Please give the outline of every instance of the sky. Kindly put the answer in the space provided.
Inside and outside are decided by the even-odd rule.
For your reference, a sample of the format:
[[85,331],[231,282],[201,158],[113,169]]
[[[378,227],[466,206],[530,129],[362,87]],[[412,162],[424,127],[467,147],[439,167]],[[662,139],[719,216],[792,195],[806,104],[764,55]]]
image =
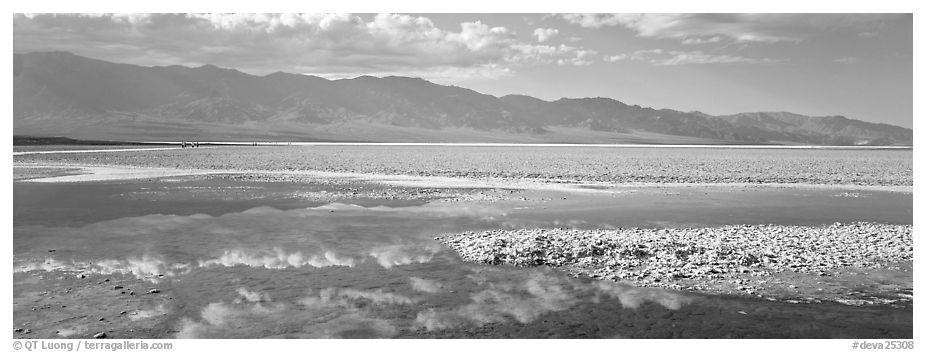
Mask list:
[[13,14],[13,50],[17,53],[60,50],[102,60],[148,66],[212,64],[260,76],[278,71],[315,75],[331,79],[391,75],[420,77],[441,84],[461,86],[491,95],[524,94],[550,101],[565,97],[610,97],[628,104],[720,115],[756,111],[786,111],[813,116],[834,115],[907,127],[913,126],[913,16],[909,14],[671,14],[661,13],[639,14],[436,14],[294,14],[20,14]]

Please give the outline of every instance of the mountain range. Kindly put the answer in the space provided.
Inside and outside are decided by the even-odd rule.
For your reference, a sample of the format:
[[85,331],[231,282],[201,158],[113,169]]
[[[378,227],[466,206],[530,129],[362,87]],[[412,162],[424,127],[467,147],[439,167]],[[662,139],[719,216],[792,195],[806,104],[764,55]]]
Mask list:
[[391,76],[330,80],[315,76],[278,72],[261,77],[211,65],[197,67],[171,66],[147,67],[101,61],[64,52],[14,53],[14,135],[65,136],[73,138],[135,141],[224,140],[425,142],[630,143],[683,144],[894,145],[912,145],[912,130],[892,125],[871,123],[839,116],[807,116],[785,112],[752,112],[721,116],[629,105],[611,98],[569,98],[547,101],[524,95],[492,96],[461,87],[440,85],[418,78]]

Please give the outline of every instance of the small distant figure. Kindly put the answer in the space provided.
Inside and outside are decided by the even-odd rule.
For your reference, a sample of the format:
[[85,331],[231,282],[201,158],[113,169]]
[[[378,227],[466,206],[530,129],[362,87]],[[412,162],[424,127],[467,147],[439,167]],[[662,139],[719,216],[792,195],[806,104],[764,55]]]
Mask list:
[[199,147],[199,143],[200,142],[196,141],[193,146],[195,147],[193,148],[197,148]]
[[181,148],[186,148],[186,143],[185,141],[181,141]]

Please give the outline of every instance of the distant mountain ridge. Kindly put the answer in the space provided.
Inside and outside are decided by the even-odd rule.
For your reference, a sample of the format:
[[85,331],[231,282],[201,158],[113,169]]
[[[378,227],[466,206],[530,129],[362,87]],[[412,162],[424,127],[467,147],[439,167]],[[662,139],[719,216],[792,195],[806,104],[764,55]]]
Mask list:
[[351,79],[329,80],[320,77],[279,72],[260,77],[211,65],[198,67],[170,66],[146,67],[95,60],[63,52],[14,54],[14,134],[59,135],[77,138],[152,140],[200,139],[329,140],[408,142],[484,141],[601,143],[616,142],[675,144],[737,143],[742,144],[902,145],[912,145],[912,129],[854,120],[839,116],[812,117],[784,112],[758,112],[719,116],[629,105],[610,98],[563,99],[547,101],[524,95],[491,96],[460,87],[439,85],[419,78],[363,76]]

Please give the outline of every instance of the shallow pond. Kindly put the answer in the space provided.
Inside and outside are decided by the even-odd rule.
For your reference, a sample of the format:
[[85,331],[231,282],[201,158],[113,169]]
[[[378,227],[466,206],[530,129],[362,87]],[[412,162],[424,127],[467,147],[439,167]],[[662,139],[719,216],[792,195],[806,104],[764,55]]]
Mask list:
[[462,262],[455,254],[432,239],[440,233],[500,228],[567,226],[577,228],[703,226],[738,223],[813,224],[859,221],[912,224],[912,194],[865,191],[710,187],[628,188],[610,192],[563,193],[547,191],[523,191],[501,202],[400,201],[355,197],[320,202],[295,195],[311,192],[339,192],[336,185],[232,181],[225,179],[193,178],[168,182],[14,183],[14,326],[30,328],[30,337],[89,337],[101,331],[114,338],[228,337],[232,338],[395,337],[525,337],[854,338],[912,338],[912,307],[850,306],[835,303],[793,304],[743,297],[702,295],[571,277],[550,268],[493,267]]

